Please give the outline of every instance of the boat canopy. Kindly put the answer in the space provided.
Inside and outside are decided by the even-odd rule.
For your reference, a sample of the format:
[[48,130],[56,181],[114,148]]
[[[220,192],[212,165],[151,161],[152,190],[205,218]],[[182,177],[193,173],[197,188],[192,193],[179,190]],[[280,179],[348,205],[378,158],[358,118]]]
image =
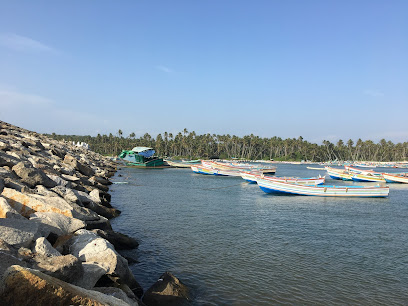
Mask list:
[[147,158],[153,156],[155,154],[155,150],[153,148],[147,147],[135,147],[130,151],[133,151],[135,154],[143,156]]

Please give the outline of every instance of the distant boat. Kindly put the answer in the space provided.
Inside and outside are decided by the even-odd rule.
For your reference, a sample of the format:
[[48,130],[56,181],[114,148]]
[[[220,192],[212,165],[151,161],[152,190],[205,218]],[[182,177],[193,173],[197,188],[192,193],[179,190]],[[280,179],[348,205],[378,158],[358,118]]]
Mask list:
[[163,159],[154,156],[155,150],[149,147],[135,147],[131,150],[124,150],[120,153],[118,157],[128,166],[140,167],[145,168],[162,168],[166,167],[164,164]]
[[299,195],[317,196],[326,197],[387,197],[389,194],[389,186],[381,187],[352,186],[336,186],[320,185],[316,186],[296,184],[293,183],[262,179],[261,178],[256,181],[261,189],[262,190],[267,193],[285,193]]
[[192,160],[184,161],[186,160],[179,161],[169,160],[165,160],[165,162],[167,162],[169,166],[179,168],[190,168],[192,164],[200,164],[201,162],[201,160]]
[[330,167],[325,167],[326,170],[329,176],[333,179],[349,181],[353,180],[352,179],[353,174],[350,173],[350,172],[343,169],[332,168]]
[[255,171],[260,172],[266,174],[274,174],[276,171],[276,167],[272,166],[264,166],[256,164],[252,164],[234,163],[233,162],[229,163],[213,161],[209,161],[203,160],[202,163],[203,166],[210,167],[216,169],[223,169],[237,171],[235,170],[244,171]]
[[313,167],[306,167],[307,169],[318,170],[327,170],[325,168]]
[[224,169],[214,168],[206,166],[200,165],[192,165],[190,166],[193,172],[200,174],[210,175],[225,176],[240,176],[240,170],[234,170]]
[[325,181],[325,177],[309,178],[287,177],[279,177],[265,176],[261,174],[257,173],[249,172],[241,172],[241,177],[245,180],[251,183],[257,183],[258,178],[263,178],[263,179],[279,181],[296,183],[299,184],[303,184],[316,185],[323,184]]
[[358,163],[353,164],[358,167],[374,168],[376,167],[376,165],[368,164],[360,163],[356,164]]
[[408,173],[382,173],[383,176],[387,183],[388,182],[393,182],[404,183],[408,183]]

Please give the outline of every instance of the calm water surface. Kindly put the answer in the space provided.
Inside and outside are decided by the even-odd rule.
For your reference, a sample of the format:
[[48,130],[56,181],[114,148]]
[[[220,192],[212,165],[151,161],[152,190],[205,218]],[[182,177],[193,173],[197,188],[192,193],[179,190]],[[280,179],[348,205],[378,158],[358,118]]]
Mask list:
[[[111,185],[112,205],[122,211],[121,216],[112,221],[113,228],[139,239],[140,247],[125,254],[138,259],[139,263],[133,264],[131,268],[140,284],[146,290],[166,271],[170,271],[193,290],[194,298],[192,305],[344,304],[385,305],[408,305],[408,184],[390,184],[390,196],[386,198],[360,199],[277,195],[266,194],[255,184],[249,184],[240,178],[209,176],[197,174],[188,169],[177,169],[147,170],[123,167],[114,177],[114,181],[129,183]],[[323,171],[306,169],[306,165],[278,165],[276,176],[293,176],[308,177],[326,173]],[[326,184],[356,184],[327,179]]]

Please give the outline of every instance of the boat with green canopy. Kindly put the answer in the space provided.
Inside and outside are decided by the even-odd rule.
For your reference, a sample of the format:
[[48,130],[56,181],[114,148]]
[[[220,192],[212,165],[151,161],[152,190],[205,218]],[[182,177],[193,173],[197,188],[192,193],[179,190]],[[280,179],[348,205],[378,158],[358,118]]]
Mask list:
[[153,148],[147,147],[135,147],[131,150],[122,150],[118,157],[128,166],[142,167],[147,168],[161,168],[166,167],[164,164],[163,159],[155,156],[154,157],[155,151]]

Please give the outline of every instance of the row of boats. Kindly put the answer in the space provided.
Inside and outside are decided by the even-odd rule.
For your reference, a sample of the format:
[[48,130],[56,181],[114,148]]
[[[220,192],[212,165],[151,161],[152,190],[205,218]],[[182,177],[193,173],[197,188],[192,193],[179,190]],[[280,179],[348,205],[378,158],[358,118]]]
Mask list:
[[[211,161],[201,161],[201,164],[195,164],[189,165],[192,171],[199,174],[223,176],[234,176],[241,177],[248,182],[258,184],[261,190],[267,193],[283,193],[301,195],[319,196],[328,197],[387,197],[389,194],[389,187],[384,184],[377,186],[349,186],[325,185],[325,176],[321,176],[309,178],[287,177],[283,177],[269,176],[276,173],[276,167],[270,166],[266,167],[258,164],[254,165],[250,164],[230,163]],[[344,169],[339,169],[328,167],[324,168],[332,179],[351,180],[362,182],[377,182],[381,183],[394,182],[408,183],[408,173],[395,174],[374,172],[373,170],[362,170],[348,166]]]
[[355,168],[351,166],[345,166],[344,169],[341,169],[329,167],[325,167],[329,176],[334,179],[349,181],[366,182],[391,183],[408,183],[408,173],[388,173],[376,172],[371,169],[370,170],[366,170]]

